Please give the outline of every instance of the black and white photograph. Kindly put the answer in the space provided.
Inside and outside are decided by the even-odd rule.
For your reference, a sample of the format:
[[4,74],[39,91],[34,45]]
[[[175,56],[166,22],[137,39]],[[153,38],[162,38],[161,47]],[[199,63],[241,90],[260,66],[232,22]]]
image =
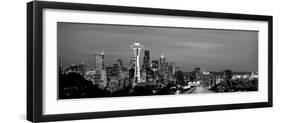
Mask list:
[[[225,4],[227,8],[239,6],[237,10],[222,11],[218,3],[213,1],[206,4],[200,2],[200,8],[193,9],[186,5],[194,6],[189,3],[171,2],[165,6],[160,6],[161,2],[144,5],[140,2],[135,4],[100,4],[95,1],[84,2],[73,0],[73,2],[29,1],[26,6],[26,55],[19,55],[18,44],[13,41],[22,41],[22,39],[11,41],[15,55],[9,55],[5,61],[10,63],[2,64],[7,67],[16,65],[17,69],[8,69],[14,72],[3,71],[13,77],[9,77],[8,82],[13,78],[17,78],[18,65],[11,62],[26,63],[26,119],[31,122],[40,122],[63,121],[105,118],[114,118],[114,122],[119,117],[155,115],[160,115],[164,118],[156,118],[159,122],[184,121],[197,122],[210,122],[212,118],[219,116],[229,121],[238,122],[230,119],[235,115],[236,119],[247,122],[268,120],[264,115],[276,116],[265,109],[259,114],[259,110],[235,110],[240,109],[262,108],[273,107],[273,90],[278,91],[277,86],[273,86],[273,74],[279,66],[273,67],[274,50],[278,50],[273,41],[273,15],[265,12],[260,5],[257,13],[251,13],[251,8],[257,5],[247,4]],[[216,111],[209,114],[182,114],[182,120],[162,114],[201,112]],[[231,117],[224,111],[221,115],[219,110],[233,110]],[[18,62],[21,56],[26,57],[27,62]],[[136,117],[132,117],[132,121],[147,122],[144,120],[140,120]],[[149,116],[147,121],[153,121],[153,116]],[[10,38],[17,37],[14,32],[12,36],[6,35]],[[170,6],[174,4],[183,5],[183,9],[179,6]],[[241,8],[250,8],[248,12]],[[7,93],[8,97],[16,98]],[[9,103],[18,101],[8,100]],[[249,117],[248,113],[256,117]],[[212,10],[207,7],[217,8]],[[19,31],[10,27],[13,31]],[[14,60],[8,60],[14,56]],[[130,118],[124,118],[125,122]],[[11,93],[17,95],[22,93]]]
[[57,22],[57,41],[58,99],[104,98],[111,97],[146,96],[169,95],[178,95],[201,94],[242,93],[255,92],[259,91],[258,62],[258,38],[259,32],[256,30],[241,30],[202,28],[174,27],[169,27],[138,25],[125,25],[94,23],[85,23]]

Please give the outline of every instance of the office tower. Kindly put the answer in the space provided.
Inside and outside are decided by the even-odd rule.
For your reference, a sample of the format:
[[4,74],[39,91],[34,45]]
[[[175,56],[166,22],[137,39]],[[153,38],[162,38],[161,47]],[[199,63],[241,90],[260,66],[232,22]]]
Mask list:
[[157,70],[159,69],[159,64],[158,60],[153,60],[152,63],[152,70],[156,71]]
[[173,60],[170,64],[170,71],[174,77],[174,75],[176,70],[176,66],[174,65],[176,65],[174,61]]
[[150,52],[147,50],[144,51],[143,64],[143,69],[149,68],[150,66]]
[[164,65],[164,72],[163,76],[164,74],[163,78],[164,80],[168,80],[169,78],[169,70],[168,72],[169,67],[169,63],[167,62],[165,62]]
[[130,68],[129,71],[129,78],[130,80],[134,79],[134,75],[135,69],[134,68]]
[[156,84],[156,82],[152,80],[154,80],[154,71],[150,68],[148,69],[146,69],[146,81],[150,83]]
[[165,65],[166,61],[165,60],[165,56],[162,54],[159,61],[160,63],[159,67],[159,71],[161,79],[164,79],[165,69]]
[[106,73],[108,77],[110,77],[114,76],[113,66],[107,66],[106,69]]
[[184,84],[184,73],[181,71],[176,71],[175,74],[176,84]]
[[152,64],[153,78],[155,81],[159,79],[158,77],[159,71],[159,61],[158,60],[154,60],[153,59]]
[[98,70],[104,70],[105,69],[104,60],[104,52],[99,53],[95,54],[95,69]]
[[147,69],[142,69],[141,72],[141,78],[142,82],[147,82]]
[[104,62],[104,52],[99,53],[95,54],[95,72],[96,70],[95,77],[95,83],[99,83],[97,84],[102,88],[104,88],[107,84],[107,79],[105,67]]
[[135,66],[136,58],[134,57],[132,57],[129,63],[129,67],[131,68],[135,68]]
[[172,72],[176,70],[174,69],[175,67],[175,66],[172,61],[169,65],[168,63],[168,68],[167,72],[168,74],[168,78],[170,81],[174,81],[174,72]]
[[116,63],[117,64],[113,64],[113,76],[117,77],[120,73],[119,65]]
[[135,64],[135,72],[134,77],[135,75],[134,80],[135,78],[134,82],[139,83],[141,82],[140,73],[140,68],[139,59],[141,51],[141,49],[144,47],[141,45],[137,42],[136,42],[132,45],[131,46],[131,47],[134,51],[134,55],[136,59]]

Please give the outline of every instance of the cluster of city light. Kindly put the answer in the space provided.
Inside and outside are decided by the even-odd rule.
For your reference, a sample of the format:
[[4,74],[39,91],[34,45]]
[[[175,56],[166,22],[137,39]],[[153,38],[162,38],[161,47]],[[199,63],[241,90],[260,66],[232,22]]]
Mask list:
[[[246,73],[238,74],[234,74],[229,70],[221,72],[217,72],[201,71],[199,67],[195,68],[193,72],[185,72],[181,71],[179,67],[176,67],[174,62],[168,63],[165,56],[162,53],[159,60],[153,60],[150,64],[150,57],[148,49],[144,51],[143,63],[141,67],[140,63],[140,59],[142,50],[144,46],[137,42],[136,42],[130,46],[133,49],[134,55],[131,60],[128,68],[124,67],[121,59],[117,59],[117,64],[106,66],[105,63],[105,55],[104,51],[95,54],[94,70],[86,70],[85,64],[81,64],[77,66],[73,65],[64,71],[64,74],[68,74],[70,72],[75,72],[80,74],[87,80],[92,81],[94,85],[99,85],[100,88],[104,89],[106,88],[112,91],[120,89],[124,86],[128,86],[129,85],[133,87],[137,85],[146,84],[159,84],[164,86],[170,83],[177,85],[173,88],[177,88],[180,86],[185,89],[193,86],[197,86],[205,82],[205,87],[209,89],[226,80],[234,80],[245,79],[249,80],[258,79],[258,75],[257,72],[251,72],[251,74]],[[62,65],[59,66],[62,67]]]

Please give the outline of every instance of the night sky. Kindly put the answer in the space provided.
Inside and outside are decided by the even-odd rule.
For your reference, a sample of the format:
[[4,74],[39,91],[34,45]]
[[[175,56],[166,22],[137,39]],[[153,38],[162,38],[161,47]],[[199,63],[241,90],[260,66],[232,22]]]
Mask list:
[[[57,22],[57,28],[58,56],[62,61],[63,65],[67,67],[71,64],[79,64],[83,62],[90,67],[92,67],[94,58],[94,54],[104,51],[105,55],[105,63],[108,65],[114,63],[118,59],[122,59],[125,65],[127,65],[133,55],[133,51],[130,47],[133,43],[137,41],[144,46],[144,49],[150,51],[151,60],[159,59],[162,53],[166,56],[166,60],[170,62],[174,61],[178,67],[187,72],[194,70],[195,67],[199,67],[203,70],[208,71],[221,71],[227,69],[234,71],[246,72],[247,71],[258,71],[258,31],[227,30],[209,29],[176,28],[138,26],[118,25],[89,24],[75,23],[69,23]],[[140,58],[142,63],[143,53],[142,53]]]

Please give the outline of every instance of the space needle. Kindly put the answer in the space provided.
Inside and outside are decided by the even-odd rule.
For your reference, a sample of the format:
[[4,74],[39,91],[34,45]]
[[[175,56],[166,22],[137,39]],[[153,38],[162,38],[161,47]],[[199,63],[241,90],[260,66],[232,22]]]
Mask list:
[[144,46],[140,45],[140,43],[136,42],[134,44],[130,46],[134,51],[134,55],[136,59],[135,62],[135,66],[134,79],[134,83],[140,83],[141,81],[140,73],[140,69],[139,58],[141,50]]

